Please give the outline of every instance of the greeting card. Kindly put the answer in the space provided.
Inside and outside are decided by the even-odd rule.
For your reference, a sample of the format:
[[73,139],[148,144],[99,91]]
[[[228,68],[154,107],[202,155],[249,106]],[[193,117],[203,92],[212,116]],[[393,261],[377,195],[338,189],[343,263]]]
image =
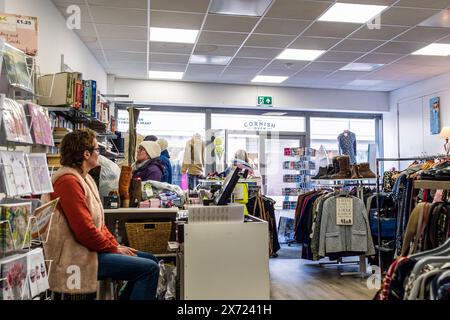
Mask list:
[[31,297],[33,298],[49,289],[48,274],[46,267],[42,248],[38,248],[31,251],[27,254],[28,276],[29,274],[29,285]]
[[30,181],[27,171],[27,166],[25,160],[24,153],[19,151],[0,151],[0,162],[2,169],[2,177],[0,177],[0,180],[3,180],[3,190],[9,197],[27,195],[31,194],[32,192]]
[[29,292],[27,282],[27,254],[17,254],[2,260],[1,259],[0,272],[0,279],[5,279],[0,282],[0,290],[3,300],[22,300],[29,299]]
[[32,239],[36,239],[42,241],[41,237],[45,236],[45,235],[50,224],[51,218],[55,210],[59,200],[59,197],[41,206],[34,211],[33,215],[34,219],[32,219],[31,224],[30,231]]
[[10,251],[20,249],[28,244],[29,240],[29,235],[27,231],[29,218],[31,214],[31,202],[25,202],[27,203],[5,204],[0,204],[0,221],[5,222],[0,225],[0,256],[1,256]]
[[28,111],[28,115],[30,116],[30,121],[31,133],[35,143],[37,144],[49,146],[54,146],[52,130],[50,123],[50,119],[48,115],[45,111],[43,107],[29,102],[26,106]]
[[40,194],[49,193],[53,192],[53,188],[48,168],[47,159],[46,154],[34,153],[32,154],[26,154],[28,171],[30,178],[31,186],[33,195]]
[[2,109],[2,130],[5,142],[11,142],[32,144],[33,143],[28,125],[25,114],[23,106],[14,100],[7,98],[3,100],[4,102],[3,106],[0,106],[0,109]]

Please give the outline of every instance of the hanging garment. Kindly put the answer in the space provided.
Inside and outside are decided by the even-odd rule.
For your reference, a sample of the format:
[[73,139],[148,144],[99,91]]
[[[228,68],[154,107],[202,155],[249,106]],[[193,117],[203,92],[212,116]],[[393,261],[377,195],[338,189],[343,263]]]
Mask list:
[[350,158],[350,164],[355,164],[356,162],[356,149],[357,151],[356,142],[356,136],[353,132],[347,131],[347,132],[340,133],[338,137],[339,149],[341,155],[348,155]]
[[336,213],[337,207],[337,199],[341,196],[335,196],[326,200],[323,207],[321,222],[319,244],[319,256],[325,256],[330,253],[347,252],[363,252],[367,255],[374,255],[375,251],[370,229],[366,208],[362,200],[352,196],[347,197],[352,200],[353,214],[353,225],[337,225]]

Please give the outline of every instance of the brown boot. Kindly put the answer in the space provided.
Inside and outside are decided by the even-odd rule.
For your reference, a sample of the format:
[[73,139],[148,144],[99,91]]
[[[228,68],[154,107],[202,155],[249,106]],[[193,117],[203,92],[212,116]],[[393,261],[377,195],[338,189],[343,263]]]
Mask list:
[[374,174],[370,169],[370,167],[369,163],[362,163],[360,164],[359,165],[359,171],[362,178],[376,178],[375,172]]
[[349,179],[351,178],[350,161],[350,160],[349,156],[341,156],[337,158],[338,164],[339,162],[339,167],[340,171],[337,173],[331,176],[331,179]]
[[129,166],[125,166],[125,165],[121,167],[121,171],[119,181],[119,193],[120,197],[121,207],[126,208],[130,207],[129,206],[130,199],[129,190],[131,181],[132,173],[132,168]]
[[358,170],[358,165],[354,164],[356,165],[351,165],[351,178],[349,179],[359,179]]
[[142,183],[140,179],[132,179],[130,184],[130,188],[129,192],[130,198],[129,207],[137,208],[142,200]]

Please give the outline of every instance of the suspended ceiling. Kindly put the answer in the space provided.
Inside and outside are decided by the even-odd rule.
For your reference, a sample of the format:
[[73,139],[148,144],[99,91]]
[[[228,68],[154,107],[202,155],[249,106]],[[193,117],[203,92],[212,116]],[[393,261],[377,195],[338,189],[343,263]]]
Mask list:
[[[257,75],[286,76],[290,78],[277,86],[389,91],[450,71],[450,57],[414,56],[411,53],[432,43],[450,43],[450,0],[352,0],[338,1],[316,0],[274,0],[261,17],[220,15],[208,13],[210,0],[151,0],[149,9],[147,0],[52,0],[63,15],[67,16],[66,10],[69,5],[78,4],[81,9],[81,29],[76,32],[109,74],[114,74],[119,78],[148,79],[148,70],[185,72],[183,81],[247,84]],[[381,14],[381,28],[371,30],[364,24],[317,21],[319,17],[336,2],[382,5],[390,6]],[[148,42],[148,26],[155,27],[193,29],[201,30],[195,44]],[[286,48],[327,50],[315,61],[274,60]],[[202,65],[189,63],[192,54],[232,57],[227,65]],[[379,69],[369,72],[339,70],[350,62],[384,64]]]

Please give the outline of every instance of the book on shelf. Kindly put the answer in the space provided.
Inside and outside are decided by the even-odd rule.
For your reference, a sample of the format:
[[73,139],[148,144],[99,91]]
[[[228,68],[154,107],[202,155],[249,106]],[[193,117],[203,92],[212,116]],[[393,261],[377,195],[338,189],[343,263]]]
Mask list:
[[91,115],[92,103],[92,85],[91,80],[86,80],[84,81],[83,96],[84,96],[83,103],[84,106],[83,111],[86,114],[90,116]]
[[95,80],[90,80],[90,89],[91,99],[90,97],[91,105],[91,111],[90,116],[93,118],[98,118],[97,113],[96,104],[97,106],[97,84]]
[[18,143],[32,144],[33,142],[28,124],[26,118],[24,109],[22,105],[16,101],[5,97],[4,101],[3,106],[0,106],[2,112],[1,123],[1,128],[0,143],[5,144],[9,142]]

